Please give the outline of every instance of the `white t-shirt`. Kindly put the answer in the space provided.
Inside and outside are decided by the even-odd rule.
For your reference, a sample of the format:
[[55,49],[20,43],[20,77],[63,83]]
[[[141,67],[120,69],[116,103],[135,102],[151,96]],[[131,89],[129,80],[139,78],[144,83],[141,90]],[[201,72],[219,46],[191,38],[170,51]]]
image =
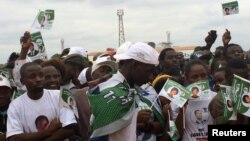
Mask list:
[[208,134],[208,125],[212,125],[213,123],[213,119],[208,109],[208,106],[210,102],[216,94],[215,92],[210,91],[210,98],[206,100],[199,100],[193,99],[195,100],[189,100],[186,108],[185,115],[185,125],[184,134],[182,140],[183,141],[200,141],[207,140]]
[[33,100],[28,97],[27,93],[24,94],[19,97],[13,101],[11,103],[8,110],[7,129],[7,138],[14,135],[23,133],[27,133],[38,132],[39,128],[35,125],[41,126],[40,130],[43,130],[51,121],[57,117],[59,117],[63,127],[76,122],[74,115],[74,113],[69,109],[63,107],[59,105],[60,91],[58,90],[48,90],[44,89],[44,91],[43,95],[40,99],[36,100]]

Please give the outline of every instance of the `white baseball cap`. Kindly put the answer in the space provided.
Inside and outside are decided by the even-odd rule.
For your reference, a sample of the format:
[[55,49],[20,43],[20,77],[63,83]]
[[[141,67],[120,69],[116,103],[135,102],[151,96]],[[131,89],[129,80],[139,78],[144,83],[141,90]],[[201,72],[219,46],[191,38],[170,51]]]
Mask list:
[[85,67],[87,68],[84,68],[81,72],[78,77],[78,81],[79,80],[81,84],[84,84],[88,82],[87,79],[86,73],[89,68],[90,67]]
[[114,61],[112,60],[110,56],[104,56],[102,57],[98,57],[94,64],[93,63],[91,74],[92,75],[94,71],[103,66],[107,66],[111,68],[113,72],[114,71],[118,69],[118,64]]
[[1,75],[0,76],[0,86],[6,86],[10,88],[11,88],[10,81],[5,77]]
[[159,63],[158,59],[159,53],[152,47],[145,43],[140,42],[136,42],[136,43],[130,45],[127,51],[124,53],[114,55],[114,58],[118,60],[123,60],[132,59],[143,63],[148,64],[158,65]]
[[88,51],[85,49],[81,47],[76,47],[78,46],[74,47],[70,47],[70,51],[69,51],[68,55],[74,54],[78,54],[86,58],[88,58]]
[[121,45],[119,47],[116,52],[116,54],[121,54],[126,52],[132,43],[133,42],[126,42]]

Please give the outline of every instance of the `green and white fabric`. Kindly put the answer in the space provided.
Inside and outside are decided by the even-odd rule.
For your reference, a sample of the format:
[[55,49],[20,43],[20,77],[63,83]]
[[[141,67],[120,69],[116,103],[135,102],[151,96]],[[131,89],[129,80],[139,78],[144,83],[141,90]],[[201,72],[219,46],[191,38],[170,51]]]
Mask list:
[[61,103],[60,101],[61,105],[63,105],[63,106],[68,108],[72,110],[73,110],[74,113],[77,118],[79,118],[78,110],[77,107],[75,99],[72,94],[70,90],[63,88],[65,87],[60,87],[60,93],[61,101],[60,99]]
[[245,97],[250,97],[250,81],[246,79],[239,77],[241,76],[234,75],[233,83],[232,84],[232,88],[233,100],[234,108],[237,112],[247,116],[250,117],[250,103],[249,103],[243,99],[245,99]]
[[[159,101],[157,92],[155,90],[151,85],[147,83],[139,88],[140,87],[135,87],[138,89],[139,93],[139,96],[137,101],[136,99],[137,104],[137,108],[139,111],[143,109],[147,109],[152,111],[151,118],[150,120],[153,121],[159,121],[163,128],[165,127],[165,120],[162,114],[162,110],[160,101]],[[137,131],[137,141],[156,141],[157,137],[162,135],[165,133],[163,132],[159,134],[148,133],[148,132]]]
[[[167,98],[180,107],[184,107],[183,106],[191,96],[191,93],[184,87],[180,84],[170,79],[168,79],[159,93],[159,95],[161,95]],[[171,95],[171,92],[174,88],[176,91],[177,92],[173,95]]]
[[232,98],[231,91],[231,87],[229,86],[224,85],[220,85],[220,88],[219,95],[220,93],[223,99],[224,105],[224,112],[223,117],[225,121],[230,120],[236,120],[236,117],[237,115],[233,108],[233,104],[232,100],[231,96]]
[[35,32],[31,34],[31,38],[34,45],[35,44],[34,48],[37,52],[38,50],[38,53],[34,55],[29,55],[30,51],[28,52],[28,56],[29,60],[34,61],[32,60],[40,59],[44,60],[47,59],[47,56],[44,43],[41,32],[39,31],[37,32]]
[[137,95],[137,91],[135,89],[131,89],[123,76],[119,71],[116,75],[115,73],[112,78],[105,82],[100,84],[96,87],[90,90],[88,94],[88,97],[91,108],[92,109],[91,124],[92,133],[91,138],[94,138],[104,136],[108,136],[109,140],[117,140],[117,136],[122,141],[128,140],[129,141],[136,140],[136,121],[137,111],[135,105],[135,96]]
[[170,131],[167,132],[170,137],[172,141],[178,141],[180,137],[180,135],[175,123],[175,121],[171,120],[170,114],[171,115],[169,111],[168,110],[169,120],[169,127]]
[[[228,15],[237,14],[239,13],[239,6],[237,1],[233,1],[231,2],[223,3],[222,6],[223,14],[224,16]],[[226,12],[226,8],[228,11],[229,12]]]
[[52,26],[55,18],[55,14],[54,10],[48,9],[43,11],[41,10],[40,9],[36,17],[32,26],[36,28],[37,29],[51,29]]
[[[208,80],[202,80],[200,81],[199,81],[189,85],[186,87],[191,93],[192,94],[191,99],[202,100],[204,100],[211,99],[211,95],[209,94],[211,90],[210,91],[209,82]],[[198,95],[197,99],[196,97],[193,97],[192,91],[194,88],[198,88]]]

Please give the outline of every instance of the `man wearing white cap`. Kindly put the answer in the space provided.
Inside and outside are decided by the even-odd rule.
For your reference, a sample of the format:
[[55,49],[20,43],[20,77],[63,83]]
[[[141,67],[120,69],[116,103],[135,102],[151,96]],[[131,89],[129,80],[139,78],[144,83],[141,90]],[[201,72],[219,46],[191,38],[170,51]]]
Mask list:
[[[102,140],[103,141],[136,141],[137,116],[136,104],[137,94],[139,93],[137,87],[148,82],[153,70],[158,63],[158,52],[154,49],[145,43],[137,42],[138,43],[131,44],[128,50],[124,53],[115,55],[114,57],[122,62],[118,72],[111,78],[105,82],[100,84],[96,87],[89,91],[88,97],[92,110],[91,127],[92,131],[91,140],[94,141]],[[141,119],[142,121],[148,119]]]
[[5,141],[6,139],[6,129],[7,123],[6,125],[7,121],[7,112],[10,102],[11,102],[12,90],[10,83],[10,81],[5,77],[1,75],[0,76],[0,141]]

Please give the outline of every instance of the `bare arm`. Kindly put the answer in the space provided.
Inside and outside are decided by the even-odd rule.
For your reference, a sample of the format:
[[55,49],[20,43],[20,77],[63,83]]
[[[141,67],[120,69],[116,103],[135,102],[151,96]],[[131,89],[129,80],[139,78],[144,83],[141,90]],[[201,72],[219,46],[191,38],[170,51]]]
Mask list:
[[61,141],[70,137],[73,135],[74,135],[76,126],[76,124],[71,124],[65,127],[61,128],[54,133],[52,133],[54,134],[50,136],[43,141]]
[[1,132],[0,133],[0,141],[7,141],[6,138],[6,134]]
[[43,141],[43,140],[51,135],[51,132],[48,130],[44,130],[46,131],[39,132],[29,133],[25,133],[14,135],[8,138],[8,141]]
[[25,60],[30,47],[32,43],[31,38],[31,37],[30,33],[26,31],[24,34],[24,35],[21,40],[21,50],[20,55],[18,59],[19,60]]
[[204,47],[208,50],[210,50],[210,49],[215,41],[217,37],[216,31],[214,30],[210,30],[212,31],[209,31],[207,36],[205,38],[206,46]]
[[231,35],[229,30],[227,28],[226,30],[222,37],[222,40],[224,47],[228,45],[231,39]]
[[12,136],[8,138],[8,141],[45,141],[43,140],[51,136],[55,133],[60,130],[61,126],[61,125],[60,121],[56,118],[53,120],[52,120],[48,128],[49,129],[44,130],[44,131],[29,133],[23,133],[15,135]]

